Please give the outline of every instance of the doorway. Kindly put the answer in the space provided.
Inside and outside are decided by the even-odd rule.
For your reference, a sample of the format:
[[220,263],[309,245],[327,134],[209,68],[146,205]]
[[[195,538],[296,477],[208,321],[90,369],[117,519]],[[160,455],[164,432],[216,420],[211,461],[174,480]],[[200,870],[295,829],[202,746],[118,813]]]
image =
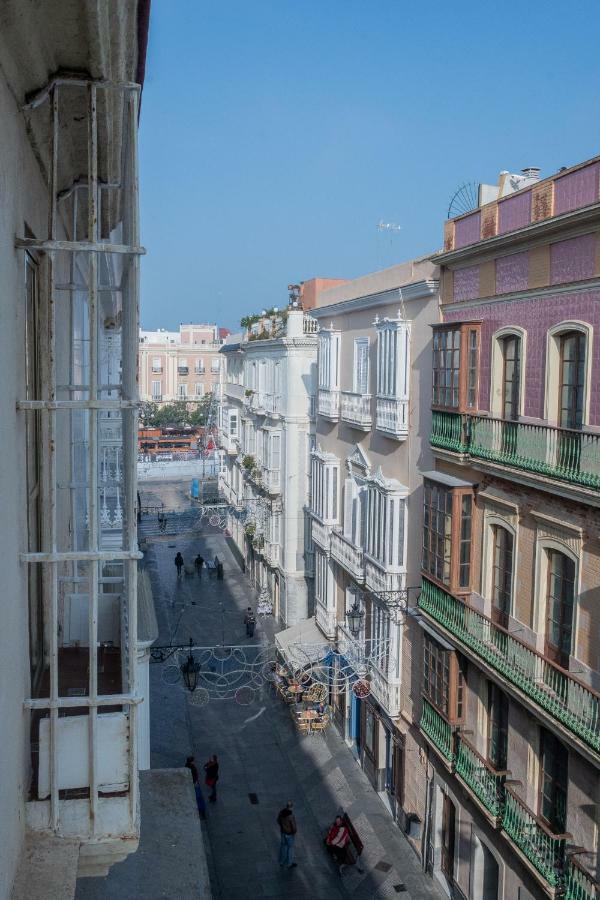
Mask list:
[[448,881],[453,885],[455,874],[454,867],[455,851],[456,829],[456,809],[454,804],[448,795],[444,794],[443,798],[442,817],[442,841],[441,868]]
[[498,900],[499,892],[499,868],[498,863],[486,844],[474,834],[472,845],[471,872],[471,900]]

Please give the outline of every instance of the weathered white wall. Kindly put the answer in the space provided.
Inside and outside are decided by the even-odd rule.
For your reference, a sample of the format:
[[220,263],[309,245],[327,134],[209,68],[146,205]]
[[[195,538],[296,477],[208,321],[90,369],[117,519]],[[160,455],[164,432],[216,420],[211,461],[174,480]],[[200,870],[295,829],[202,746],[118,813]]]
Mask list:
[[2,575],[3,586],[0,602],[0,716],[5,732],[0,758],[0,900],[8,897],[14,877],[24,833],[24,807],[29,781],[29,718],[22,703],[29,692],[28,613],[27,602],[27,569],[19,561],[19,554],[27,545],[27,524],[23,512],[26,507],[25,426],[24,413],[17,413],[16,401],[25,397],[25,301],[23,252],[14,248],[15,234],[24,235],[25,224],[36,234],[43,235],[46,224],[46,190],[26,136],[24,118],[0,71],[0,113],[1,131],[0,174],[0,353],[4,371],[3,389],[0,393],[0,439],[3,450],[3,462],[0,472],[0,496],[2,500],[2,514],[0,518],[0,540],[3,558]]

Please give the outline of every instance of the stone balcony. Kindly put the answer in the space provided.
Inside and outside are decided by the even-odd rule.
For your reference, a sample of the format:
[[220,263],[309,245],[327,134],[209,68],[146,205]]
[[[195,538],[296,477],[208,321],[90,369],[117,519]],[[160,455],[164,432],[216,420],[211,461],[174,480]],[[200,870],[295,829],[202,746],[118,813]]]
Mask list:
[[319,628],[328,639],[333,640],[336,634],[336,610],[328,608],[319,598],[316,598],[315,607],[315,621]]
[[322,524],[313,518],[312,525],[312,538],[314,543],[329,554],[330,552],[330,539],[332,526]]
[[371,398],[371,394],[361,394],[347,391],[343,391],[341,395],[341,419],[359,429],[369,431],[372,425]]
[[408,437],[409,417],[408,400],[404,399],[391,399],[378,396],[376,399],[376,429],[390,437],[400,440],[404,440]]
[[357,547],[339,531],[333,530],[331,533],[331,539],[330,546],[332,558],[359,583],[364,583],[364,563],[363,552],[361,548]]
[[366,588],[376,594],[403,590],[405,586],[405,570],[386,566],[370,557],[365,557],[365,584]]
[[281,549],[279,544],[268,540],[266,540],[264,544],[263,553],[266,561],[270,566],[275,567],[280,564]]
[[323,388],[319,388],[318,395],[318,414],[335,422],[339,419],[340,405],[340,390],[331,390]]
[[269,494],[279,494],[281,491],[281,470],[277,468],[262,467],[261,474],[261,485]]

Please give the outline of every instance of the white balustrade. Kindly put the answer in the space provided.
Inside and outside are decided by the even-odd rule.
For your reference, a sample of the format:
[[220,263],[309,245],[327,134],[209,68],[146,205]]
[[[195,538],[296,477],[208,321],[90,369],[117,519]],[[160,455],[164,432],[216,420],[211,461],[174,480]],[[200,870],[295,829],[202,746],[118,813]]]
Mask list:
[[372,424],[371,403],[371,395],[351,392],[343,391],[341,397],[341,419],[363,429],[369,430]]
[[363,553],[362,549],[355,546],[341,533],[336,531],[332,531],[331,536],[331,556],[356,580],[362,583],[364,580],[364,566]]
[[376,397],[376,429],[399,439],[405,439],[408,435],[409,417],[407,400]]
[[318,411],[319,415],[335,420],[339,419],[340,399],[340,390],[331,390],[323,388],[319,388],[318,395]]

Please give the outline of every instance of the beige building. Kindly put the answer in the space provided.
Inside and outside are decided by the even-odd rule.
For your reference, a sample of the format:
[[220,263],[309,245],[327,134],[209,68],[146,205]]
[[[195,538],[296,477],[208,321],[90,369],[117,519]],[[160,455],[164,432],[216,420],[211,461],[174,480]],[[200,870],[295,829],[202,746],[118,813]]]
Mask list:
[[[428,260],[414,260],[322,292],[312,313],[319,323],[318,385],[309,510],[314,558],[314,608],[317,625],[328,640],[335,640],[350,666],[368,671],[370,695],[361,699],[347,686],[331,696],[337,725],[349,744],[353,746],[368,777],[400,825],[408,827],[411,819],[404,814],[414,812],[424,801],[404,790],[406,766],[420,766],[412,715],[411,648],[418,627],[412,619],[420,570],[423,493],[421,472],[432,469],[432,456],[427,440],[430,428],[431,327],[438,319],[438,279],[436,267]],[[419,786],[410,781],[410,791],[424,790],[424,772]]]
[[140,400],[162,404],[182,400],[195,401],[210,393],[216,392],[220,377],[221,358],[218,351],[224,341],[219,337],[220,328],[213,324],[181,324],[178,332],[162,330],[152,331],[140,330],[138,358],[139,362],[139,380]]

